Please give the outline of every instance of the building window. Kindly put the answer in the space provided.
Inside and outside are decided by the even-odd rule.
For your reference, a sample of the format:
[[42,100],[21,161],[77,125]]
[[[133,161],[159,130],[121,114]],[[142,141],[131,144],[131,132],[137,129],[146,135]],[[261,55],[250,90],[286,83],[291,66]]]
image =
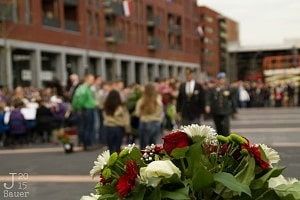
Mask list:
[[212,28],[210,27],[205,27],[205,31],[206,33],[210,33],[210,34],[214,32]]
[[205,20],[210,23],[212,23],[214,21],[212,17],[209,16],[205,16]]
[[18,21],[18,13],[17,0],[12,0],[10,1],[5,1],[0,2],[0,21],[11,21],[17,23]]
[[42,7],[43,21],[43,25],[54,27],[60,27],[59,8],[59,4],[58,0],[42,0]]
[[72,31],[79,31],[78,14],[78,1],[76,0],[64,0],[64,5],[65,29]]

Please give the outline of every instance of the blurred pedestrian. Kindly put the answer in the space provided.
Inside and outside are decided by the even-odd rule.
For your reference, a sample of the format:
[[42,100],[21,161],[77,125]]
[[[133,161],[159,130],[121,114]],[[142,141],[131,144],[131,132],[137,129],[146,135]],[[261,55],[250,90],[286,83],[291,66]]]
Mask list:
[[249,101],[250,101],[250,97],[247,91],[244,87],[243,82],[240,82],[239,85],[239,92],[238,90],[239,96],[239,104],[241,108],[246,108]]
[[104,128],[105,134],[107,138],[107,144],[109,149],[111,153],[116,152],[120,152],[123,136],[124,136],[126,132],[130,132],[130,119],[129,114],[127,109],[122,103],[121,97],[118,91],[114,90],[112,90],[108,95],[104,104],[103,117],[104,115]]
[[203,89],[201,85],[194,80],[194,71],[189,69],[186,72],[186,82],[181,84],[179,90],[177,101],[176,109],[181,119],[181,125],[198,124],[200,123],[200,118],[204,111],[205,94]]
[[14,145],[19,143],[20,144],[24,144],[28,143],[27,132],[27,126],[25,118],[20,109],[24,107],[24,104],[21,99],[15,99],[13,103],[14,108],[13,109],[10,114],[9,123],[9,131],[12,144]]
[[3,147],[5,145],[5,141],[7,132],[9,129],[8,125],[6,124],[5,123],[5,119],[4,121],[5,115],[5,107],[6,107],[5,103],[0,101],[0,147]]
[[155,144],[158,136],[161,132],[161,125],[163,118],[163,105],[161,97],[157,92],[154,85],[153,84],[149,84],[145,86],[145,89],[142,97],[137,103],[135,112],[138,117],[140,118],[139,128],[140,145],[141,149],[143,149],[148,145]]
[[282,107],[282,105],[284,97],[284,90],[281,84],[278,84],[274,89],[275,106],[276,107]]
[[54,122],[54,118],[53,114],[50,109],[50,105],[45,101],[41,100],[40,102],[39,100],[39,106],[37,110],[36,117],[36,130],[42,142],[50,142],[52,132],[55,126]]
[[96,101],[93,93],[91,89],[92,84],[93,86],[94,80],[94,76],[91,74],[87,74],[84,79],[84,83],[79,86],[76,90],[72,101],[72,106],[74,110],[78,111],[79,115],[79,128],[80,140],[82,141],[84,150],[86,150],[93,144],[94,136],[94,111],[96,107]]
[[217,77],[218,79],[216,87],[214,88],[209,92],[207,96],[206,107],[207,112],[211,112],[215,125],[218,134],[224,135],[225,136],[229,135],[230,131],[230,116],[232,112],[232,108],[234,99],[231,92],[229,87],[226,82],[226,77],[225,73],[219,73]]
[[290,107],[295,105],[294,99],[295,95],[295,90],[296,90],[295,86],[291,83],[288,83],[286,89],[288,100],[288,106]]

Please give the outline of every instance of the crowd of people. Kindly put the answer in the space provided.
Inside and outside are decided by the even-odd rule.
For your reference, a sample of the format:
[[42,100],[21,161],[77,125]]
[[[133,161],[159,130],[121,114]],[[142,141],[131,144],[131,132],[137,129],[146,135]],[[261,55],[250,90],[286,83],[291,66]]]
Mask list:
[[212,118],[219,134],[227,135],[230,130],[230,118],[235,116],[239,108],[282,106],[300,106],[299,89],[294,84],[290,83],[271,86],[262,82],[246,82],[240,81],[228,84],[224,73],[220,73],[215,79],[199,84],[195,79],[195,74],[191,71],[186,71],[186,82],[181,82],[174,78],[157,80],[153,83],[145,85],[134,84],[125,86],[123,80],[111,81],[103,81],[101,77],[87,74],[82,82],[76,74],[69,75],[67,86],[63,87],[56,79],[43,89],[39,89],[31,87],[17,87],[12,92],[2,87],[0,91],[0,146],[13,146],[34,143],[48,143],[54,141],[56,132],[68,127],[75,127],[78,132],[78,143],[83,146],[84,150],[88,150],[96,144],[106,144],[111,152],[119,151],[123,143],[134,143],[138,137],[141,149],[155,142],[164,131],[173,129],[183,125],[198,123],[203,119]]

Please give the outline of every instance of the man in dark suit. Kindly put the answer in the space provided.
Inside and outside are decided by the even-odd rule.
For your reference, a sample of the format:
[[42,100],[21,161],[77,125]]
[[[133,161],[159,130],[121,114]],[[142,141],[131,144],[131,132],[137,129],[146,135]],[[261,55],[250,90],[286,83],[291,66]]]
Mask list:
[[181,119],[181,125],[187,125],[200,122],[200,117],[204,110],[204,102],[205,98],[204,91],[201,85],[195,81],[194,76],[194,71],[188,69],[186,72],[186,82],[180,85],[176,108],[179,115]]
[[215,87],[212,88],[207,94],[206,105],[205,109],[207,112],[211,112],[215,125],[218,134],[225,135],[225,136],[229,135],[230,131],[230,117],[233,111],[234,101],[234,95],[229,86],[226,82],[226,77],[225,73],[219,73],[217,77],[218,79]]

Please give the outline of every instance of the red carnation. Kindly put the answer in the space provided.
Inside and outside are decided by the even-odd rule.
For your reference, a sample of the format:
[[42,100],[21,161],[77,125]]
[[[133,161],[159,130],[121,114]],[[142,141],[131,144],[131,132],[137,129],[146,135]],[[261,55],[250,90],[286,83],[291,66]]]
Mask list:
[[131,181],[127,175],[125,175],[121,176],[118,180],[118,181],[116,185],[116,189],[120,197],[122,197],[122,198],[127,196],[132,190],[133,189],[135,184],[132,183],[132,179]]
[[135,180],[138,174],[138,167],[135,161],[131,160],[127,162],[126,165],[126,170],[125,175],[127,175],[131,180]]
[[173,132],[167,135],[163,138],[164,141],[163,146],[164,150],[170,155],[173,150],[177,148],[183,148],[188,146],[189,144],[189,139],[187,134],[181,131],[175,131],[177,132]]
[[264,170],[270,168],[270,167],[269,163],[263,160],[261,154],[259,147],[256,145],[251,145],[248,140],[248,143],[242,145],[242,148],[246,149],[249,153],[249,154],[253,156],[256,162],[260,167],[260,168]]
[[135,186],[136,181],[135,181],[138,175],[138,167],[135,161],[134,161],[131,160],[126,163],[126,170],[123,176],[121,176],[118,180],[116,185],[116,189],[120,197],[123,198],[127,196],[133,189]]

